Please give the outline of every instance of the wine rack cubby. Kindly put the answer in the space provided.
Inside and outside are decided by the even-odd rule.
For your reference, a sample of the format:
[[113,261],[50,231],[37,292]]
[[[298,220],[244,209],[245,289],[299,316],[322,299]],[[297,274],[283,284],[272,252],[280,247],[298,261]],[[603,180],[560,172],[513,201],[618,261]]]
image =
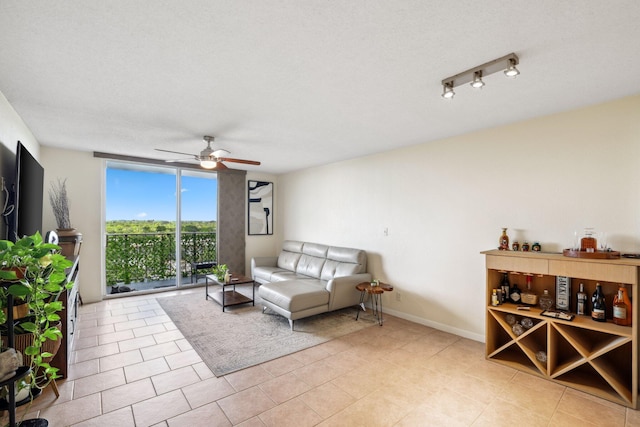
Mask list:
[[[638,313],[637,304],[640,261],[631,259],[599,260],[566,258],[559,254],[531,253],[492,250],[485,252],[487,268],[486,307],[486,357],[490,360],[608,400],[637,410],[640,379],[638,364]],[[632,326],[618,326],[609,320],[605,323],[593,321],[589,316],[575,315],[571,321],[542,316],[540,307],[531,307],[527,310],[521,310],[516,304],[506,303],[496,306],[491,305],[492,290],[498,287],[506,271],[512,286],[515,282],[521,290],[525,289],[525,279],[528,274],[533,276],[532,290],[540,296],[546,288],[555,300],[556,275],[572,277],[572,310],[575,310],[575,295],[579,283],[583,283],[589,296],[593,293],[597,282],[602,285],[607,301],[607,318],[611,320],[613,296],[621,283],[626,285],[632,300]],[[527,327],[513,329],[514,324],[522,324],[524,318]]]

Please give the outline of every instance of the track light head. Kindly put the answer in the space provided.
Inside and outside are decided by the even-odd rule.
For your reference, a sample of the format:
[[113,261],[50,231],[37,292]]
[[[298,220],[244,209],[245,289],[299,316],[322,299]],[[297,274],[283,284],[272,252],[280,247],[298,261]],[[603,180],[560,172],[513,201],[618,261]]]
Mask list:
[[482,79],[482,70],[481,70],[474,72],[474,76],[472,81],[470,84],[473,88],[477,89],[481,89],[485,84]]
[[449,83],[444,83],[443,85],[443,89],[442,98],[447,99],[451,99],[454,97],[455,93],[453,89],[453,83],[451,82]]
[[516,67],[516,61],[513,59],[509,59],[509,64],[508,68],[504,71],[505,76],[509,77],[510,78],[514,78],[521,73],[519,71]]

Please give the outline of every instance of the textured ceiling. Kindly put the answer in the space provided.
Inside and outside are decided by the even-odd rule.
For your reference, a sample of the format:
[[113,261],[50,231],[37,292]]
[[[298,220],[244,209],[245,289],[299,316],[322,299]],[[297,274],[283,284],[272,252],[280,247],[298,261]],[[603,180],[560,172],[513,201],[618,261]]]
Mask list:
[[[0,89],[42,145],[164,159],[175,157],[153,148],[198,153],[204,146],[202,135],[216,135],[215,147],[230,150],[230,157],[260,160],[263,165],[241,169],[281,173],[430,141],[640,93],[640,1],[530,0],[443,1],[331,0],[244,1],[234,0],[137,0],[99,1],[1,0],[0,5]],[[441,100],[441,79],[514,51],[520,57],[520,76],[512,81],[497,73],[485,78],[485,89],[457,88],[453,101]]]

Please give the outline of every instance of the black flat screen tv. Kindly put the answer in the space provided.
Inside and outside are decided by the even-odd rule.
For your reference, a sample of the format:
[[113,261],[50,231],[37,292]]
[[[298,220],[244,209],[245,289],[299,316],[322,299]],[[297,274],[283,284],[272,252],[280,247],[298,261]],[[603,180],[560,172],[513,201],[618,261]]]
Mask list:
[[10,233],[13,238],[12,240],[18,239],[26,235],[33,235],[37,230],[41,232],[43,211],[43,195],[44,169],[20,141],[18,141],[16,155],[15,197],[14,220],[13,227],[14,233]]

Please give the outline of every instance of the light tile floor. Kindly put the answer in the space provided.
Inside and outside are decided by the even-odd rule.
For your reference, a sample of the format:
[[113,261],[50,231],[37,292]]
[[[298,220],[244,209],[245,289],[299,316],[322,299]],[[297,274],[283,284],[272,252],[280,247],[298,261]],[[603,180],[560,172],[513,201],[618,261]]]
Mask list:
[[[50,426],[154,426],[158,427],[197,426],[368,426],[640,426],[640,411],[635,411],[485,360],[483,344],[387,315],[383,327],[374,326],[324,344],[219,378],[214,376],[160,307],[155,298],[169,298],[177,292],[112,299],[82,306],[69,378],[58,382],[61,395],[56,400],[50,387],[27,411],[27,418],[38,416],[48,419]],[[204,292],[200,288],[182,292]]]

